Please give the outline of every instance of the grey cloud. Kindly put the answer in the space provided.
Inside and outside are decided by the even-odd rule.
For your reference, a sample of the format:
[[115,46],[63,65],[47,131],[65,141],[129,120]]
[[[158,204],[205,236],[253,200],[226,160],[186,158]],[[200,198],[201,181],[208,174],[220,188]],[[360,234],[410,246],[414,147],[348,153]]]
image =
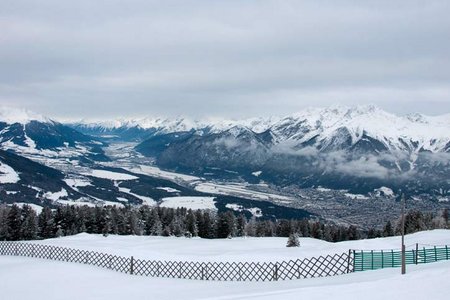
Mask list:
[[380,1],[372,2],[350,1],[270,1],[126,1],[77,1],[73,3],[46,0],[38,1],[3,1],[0,5],[0,99],[2,103],[28,107],[42,113],[65,117],[75,114],[86,117],[127,115],[169,115],[184,114],[196,116],[217,115],[236,117],[286,113],[312,105],[375,103],[388,110],[403,113],[417,111],[434,114],[450,110],[450,62],[449,58],[450,8],[448,1]]
[[295,156],[306,157],[315,157],[319,155],[319,151],[316,147],[310,146],[303,147],[299,149],[294,148],[299,143],[297,143],[293,141],[291,142],[287,141],[276,145],[271,148],[274,154],[283,154]]

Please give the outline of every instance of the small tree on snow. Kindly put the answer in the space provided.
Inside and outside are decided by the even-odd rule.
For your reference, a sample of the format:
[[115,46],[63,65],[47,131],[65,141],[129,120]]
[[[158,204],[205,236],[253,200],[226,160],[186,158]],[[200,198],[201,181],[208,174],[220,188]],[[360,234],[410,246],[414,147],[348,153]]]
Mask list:
[[297,233],[292,233],[294,234],[290,234],[288,239],[286,247],[299,247],[300,245],[299,237]]

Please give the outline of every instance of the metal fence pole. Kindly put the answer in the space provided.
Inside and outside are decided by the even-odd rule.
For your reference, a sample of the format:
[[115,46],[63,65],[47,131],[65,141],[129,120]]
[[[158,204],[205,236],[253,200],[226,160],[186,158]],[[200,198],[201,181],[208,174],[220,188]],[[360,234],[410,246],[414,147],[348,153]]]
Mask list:
[[415,263],[417,266],[418,262],[418,243],[416,243],[415,258]]
[[374,253],[372,249],[371,251],[371,264],[372,268],[371,268],[373,271],[374,267]]
[[391,267],[394,267],[395,266],[394,261],[394,252],[395,251],[391,250],[391,260],[392,264]]
[[361,268],[363,272],[364,270],[364,253],[361,249]]
[[423,247],[424,259],[424,263],[427,263],[427,258],[426,251],[425,247]]

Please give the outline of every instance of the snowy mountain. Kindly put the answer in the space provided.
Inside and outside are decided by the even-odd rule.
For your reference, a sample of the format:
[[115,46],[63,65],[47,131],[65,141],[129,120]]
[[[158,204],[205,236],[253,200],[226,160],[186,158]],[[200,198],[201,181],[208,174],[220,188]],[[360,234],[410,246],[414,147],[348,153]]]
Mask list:
[[438,152],[445,151],[450,139],[450,114],[436,117],[432,117],[416,114],[400,117],[386,112],[374,106],[341,107],[340,106],[322,109],[309,109],[286,118],[274,124],[270,129],[279,141],[294,141],[300,144],[315,144],[320,150],[341,148],[346,146],[354,146],[359,143],[370,142],[368,139],[374,140],[380,143],[377,147],[383,150],[396,151],[396,150],[413,152],[424,151]]
[[105,160],[106,158],[101,147],[106,145],[96,139],[81,133],[67,126],[40,115],[25,110],[1,108],[0,111],[0,148],[6,150],[11,150],[17,153],[28,155],[39,155],[47,157],[58,157],[62,156],[69,157],[82,157],[97,160]]
[[[178,140],[168,138],[175,133],[165,134],[161,132],[137,146],[136,149],[145,155],[155,156],[160,166],[203,174],[206,168],[215,168],[233,170],[244,176],[249,176],[256,171],[261,172],[259,178],[283,185],[297,185],[308,187],[320,185],[338,189],[352,189],[356,191],[366,191],[388,185],[395,188],[405,184],[405,181],[420,180],[421,191],[439,188],[448,191],[450,182],[450,114],[434,117],[417,114],[405,116],[398,116],[386,112],[374,106],[341,107],[337,106],[323,109],[311,108],[284,118],[267,121],[260,119],[254,123],[238,122],[226,126],[211,124],[200,130],[192,128],[190,134]],[[428,182],[424,188],[423,181]]]
[[164,118],[121,119],[98,122],[81,121],[67,124],[73,128],[85,134],[111,139],[133,141],[142,141],[153,136],[182,132],[194,132],[198,135],[210,134],[217,133],[228,130],[234,127],[245,127],[257,133],[263,132],[272,126],[274,122],[280,119],[275,117],[269,118],[254,118],[242,120],[213,119],[201,120],[192,120],[182,117],[172,119]]
[[186,118],[167,119],[163,118],[123,119],[100,122],[91,122],[81,121],[70,125],[81,132],[97,136],[115,136],[120,139],[133,137],[136,141],[154,136],[182,132],[193,132],[199,136],[221,133],[236,128],[246,128],[258,134],[268,131],[275,143],[288,142],[297,146],[314,144],[320,150],[332,150],[367,143],[367,139],[381,142],[373,147],[378,150],[419,152],[423,151],[440,152],[449,150],[450,134],[450,114],[432,117],[419,114],[412,114],[404,116],[399,116],[386,112],[374,105],[350,107],[338,106],[324,108],[310,108],[286,117],[255,118],[240,120],[210,119],[202,120],[191,120]]

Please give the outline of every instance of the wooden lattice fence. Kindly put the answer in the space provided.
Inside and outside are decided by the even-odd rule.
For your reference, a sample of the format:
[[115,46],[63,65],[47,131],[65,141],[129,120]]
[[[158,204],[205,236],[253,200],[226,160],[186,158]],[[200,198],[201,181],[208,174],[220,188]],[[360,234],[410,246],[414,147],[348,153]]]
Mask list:
[[353,252],[322,256],[317,257],[277,262],[193,262],[171,261],[159,261],[130,258],[97,252],[46,245],[18,242],[0,242],[0,255],[20,256],[33,257],[53,260],[79,263],[97,266],[128,274],[155,277],[177,278],[201,280],[226,281],[271,281],[333,276],[353,272]]

